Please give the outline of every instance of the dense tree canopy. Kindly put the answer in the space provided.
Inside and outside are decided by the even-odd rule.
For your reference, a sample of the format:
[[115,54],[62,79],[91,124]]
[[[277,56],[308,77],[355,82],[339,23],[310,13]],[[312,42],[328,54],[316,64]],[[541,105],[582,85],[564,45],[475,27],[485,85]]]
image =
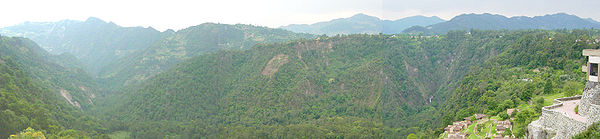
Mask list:
[[[568,96],[580,94],[586,80],[579,67],[585,62],[580,50],[599,48],[599,30],[553,30],[489,31],[476,30],[451,31],[443,35],[428,36],[404,34],[387,35],[379,34],[362,34],[315,37],[307,34],[299,34],[244,25],[204,24],[179,31],[138,53],[142,55],[122,59],[123,64],[97,77],[90,76],[77,58],[69,54],[51,55],[27,39],[0,37],[0,117],[1,123],[0,138],[24,131],[30,126],[50,138],[108,138],[108,134],[136,138],[406,138],[426,138],[437,137],[445,125],[477,113],[483,113],[508,119],[507,108],[524,107],[514,115],[512,135],[524,136],[526,125],[538,117],[542,107],[548,103],[543,96],[562,94]],[[96,93],[103,93],[100,98],[94,99]],[[123,88],[114,89],[116,83]],[[131,79],[137,80],[126,84]]]

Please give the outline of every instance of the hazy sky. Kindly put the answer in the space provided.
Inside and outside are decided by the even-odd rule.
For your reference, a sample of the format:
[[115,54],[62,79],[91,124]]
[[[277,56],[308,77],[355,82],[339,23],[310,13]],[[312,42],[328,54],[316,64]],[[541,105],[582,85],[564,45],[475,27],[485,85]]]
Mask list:
[[596,20],[600,20],[600,0],[213,0],[209,1],[201,0],[102,0],[95,1],[86,0],[9,0],[1,2],[0,9],[2,13],[0,17],[0,27],[13,25],[28,21],[56,21],[64,19],[84,20],[92,16],[124,26],[151,26],[162,31],[170,28],[176,30],[206,22],[212,22],[232,24],[238,23],[251,24],[272,27],[277,27],[290,24],[308,24],[316,22],[351,16],[357,13],[362,13],[392,20],[415,15],[436,16],[448,20],[457,15],[465,13],[491,13],[509,16],[537,16],[562,12]]

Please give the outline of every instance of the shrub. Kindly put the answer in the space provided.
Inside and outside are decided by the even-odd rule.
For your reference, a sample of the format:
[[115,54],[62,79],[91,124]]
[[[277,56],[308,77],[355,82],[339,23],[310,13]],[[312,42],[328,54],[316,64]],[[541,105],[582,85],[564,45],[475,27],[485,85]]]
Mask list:
[[500,120],[505,120],[511,117],[505,112],[503,112],[499,114],[499,117],[502,119]]

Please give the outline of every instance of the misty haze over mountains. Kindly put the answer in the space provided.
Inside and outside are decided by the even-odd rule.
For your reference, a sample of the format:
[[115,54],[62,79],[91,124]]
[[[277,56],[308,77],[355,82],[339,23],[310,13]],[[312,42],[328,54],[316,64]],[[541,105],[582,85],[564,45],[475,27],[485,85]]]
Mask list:
[[[580,52],[584,49],[600,49],[600,22],[587,18],[561,13],[530,17],[520,16],[510,17],[494,14],[461,14],[447,21],[438,17],[414,16],[390,21],[360,13],[353,16],[308,24],[293,24],[276,28],[244,24],[203,23],[178,30],[159,31],[151,27],[125,27],[91,16],[86,21],[64,20],[56,22],[31,22],[0,28],[0,138],[16,135],[42,134],[49,138],[326,138],[442,138],[450,136],[443,128],[482,113],[491,117],[484,124],[478,134],[492,137],[504,135],[491,131],[496,129],[494,120],[510,120],[511,126],[506,134],[512,137],[525,137],[528,123],[538,118],[542,107],[556,97],[578,95],[585,85],[585,74],[581,72],[581,65],[586,62]],[[520,109],[509,115],[507,109]],[[474,128],[459,131],[473,133]]]
[[414,33],[437,34],[442,34],[452,30],[466,30],[470,29],[493,30],[507,29],[507,30],[530,29],[567,29],[600,28],[600,22],[590,19],[583,19],[576,16],[563,13],[552,14],[548,15],[531,17],[519,16],[509,18],[501,15],[484,13],[485,14],[463,14],[455,17],[448,21],[435,17],[414,16],[391,21],[392,20],[380,20],[379,18],[362,14],[357,14],[351,17],[336,19],[329,21],[321,22],[308,25],[306,24],[295,24],[279,27],[291,31],[304,33],[333,35],[337,34],[376,33],[392,34],[401,33]]
[[[85,64],[92,74],[99,74],[104,67],[139,50],[152,46],[154,42],[174,34],[173,29],[160,32],[152,28],[132,27],[122,27],[111,22],[107,22],[91,16],[86,21],[64,20],[56,22],[27,22],[18,25],[0,28],[0,34],[7,36],[17,36],[29,38],[38,43],[41,47],[54,54],[59,54],[67,52],[73,54]],[[430,35],[435,34],[443,34],[452,30],[468,30],[472,29],[491,30],[546,29],[573,29],[600,28],[600,22],[590,19],[583,19],[573,15],[562,13],[531,17],[519,16],[509,18],[501,15],[484,13],[486,14],[463,14],[446,21],[437,17],[413,16],[395,20],[382,20],[376,17],[363,14],[357,14],[351,17],[338,19],[310,24],[291,24],[280,28],[298,33],[323,34],[331,35],[342,34],[356,34],[360,33],[375,34],[379,33],[390,34],[405,33]]]
[[316,23],[308,25],[306,24],[295,24],[279,27],[281,28],[289,30],[296,32],[316,34],[324,34],[331,35],[340,34],[375,33],[384,33],[388,34],[401,33],[405,29],[414,26],[427,26],[445,21],[437,17],[414,16],[400,19],[396,20],[382,20],[376,17],[371,16],[363,14],[357,14],[353,16],[348,18],[333,19],[335,20]]

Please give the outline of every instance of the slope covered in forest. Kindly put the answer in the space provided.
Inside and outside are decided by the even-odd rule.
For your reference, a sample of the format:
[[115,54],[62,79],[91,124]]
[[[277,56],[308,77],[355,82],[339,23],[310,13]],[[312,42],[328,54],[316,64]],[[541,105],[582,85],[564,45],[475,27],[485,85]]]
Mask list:
[[93,98],[94,84],[92,79],[81,69],[73,65],[79,65],[70,61],[69,56],[54,56],[50,55],[30,40],[23,38],[0,37],[0,122],[0,137],[5,138],[10,134],[14,134],[29,127],[43,130],[47,137],[67,137],[102,136],[106,129],[95,118],[84,113],[80,110],[85,109],[93,106]]
[[[472,65],[480,63],[501,53],[519,34],[509,32],[491,31],[472,31],[471,35],[464,32],[453,32],[438,37],[401,35],[355,35],[328,37],[271,44],[260,44],[244,51],[221,51],[195,57],[185,61],[137,86],[131,86],[109,104],[114,104],[108,113],[113,113],[107,119],[124,119],[125,125],[132,131],[132,135],[139,138],[173,136],[182,137],[210,136],[215,137],[235,137],[240,134],[246,136],[285,137],[284,135],[303,135],[335,137],[392,137],[405,136],[410,133],[421,132],[433,135],[432,125],[442,125],[436,117],[442,117],[436,110],[462,78]],[[357,128],[357,132],[346,132],[352,128]]]
[[280,28],[288,30],[295,32],[303,33],[320,34],[335,35],[340,34],[358,34],[363,33],[374,34],[378,33],[393,34],[402,33],[403,30],[413,26],[427,26],[445,21],[435,16],[431,17],[419,16],[415,16],[407,17],[395,20],[384,20],[377,17],[367,15],[360,13],[347,18],[332,19],[334,20],[315,23],[313,24],[292,24],[285,26],[280,27]]
[[70,53],[80,60],[91,74],[96,74],[107,65],[114,62],[119,58],[121,58],[148,47],[154,42],[171,33],[172,32],[160,32],[152,28],[134,27],[123,27],[111,22],[107,22],[95,17],[91,17],[84,21],[70,20],[63,20],[55,22],[27,22],[13,26],[0,28],[0,34],[7,36],[16,36],[29,38],[38,44],[52,54]]
[[548,96],[572,96],[582,93],[585,82],[585,73],[580,70],[585,61],[585,57],[581,53],[583,49],[600,49],[600,30],[559,30],[555,31],[521,31],[513,33],[518,36],[513,43],[507,44],[508,48],[501,54],[480,65],[471,68],[466,76],[460,82],[459,86],[451,95],[440,109],[444,115],[443,120],[445,124],[449,124],[453,121],[479,113],[494,115],[500,114],[510,108],[517,108],[521,110],[514,115],[512,133],[517,137],[523,137],[530,122],[537,119],[543,106],[552,104],[552,100],[543,100]]
[[600,24],[596,21],[589,19],[584,19],[577,16],[563,13],[551,14],[540,16],[529,17],[523,16],[508,17],[501,15],[485,13],[483,14],[463,14],[455,17],[448,21],[426,26],[415,26],[402,31],[405,33],[410,33],[439,34],[443,34],[449,31],[456,30],[467,30],[471,29],[486,30],[513,30],[536,29],[554,30],[555,29],[583,29],[600,28]]
[[[580,93],[577,88],[581,86],[585,78],[579,68],[584,61],[580,50],[600,48],[600,30],[550,30],[484,31],[480,30],[450,31],[444,34],[429,36],[405,34],[388,35],[380,34],[363,34],[328,36],[318,36],[249,25],[233,25],[206,23],[174,32],[168,31],[155,41],[138,45],[127,54],[114,57],[114,61],[100,69],[97,76],[92,76],[80,57],[66,53],[53,55],[39,47],[31,40],[15,37],[0,37],[0,118],[12,122],[4,123],[1,135],[13,134],[30,126],[52,136],[60,136],[69,134],[100,137],[107,133],[119,131],[134,138],[303,138],[402,138],[413,132],[421,137],[435,137],[451,122],[478,113],[498,116],[510,107],[522,110],[514,115],[512,133],[517,136],[523,136],[527,124],[538,117],[540,108],[550,102],[543,100],[552,96],[568,96]],[[99,101],[94,98],[99,94],[107,96]],[[115,41],[107,38],[105,42]]]
[[147,48],[136,52],[128,56],[121,58],[117,61],[109,65],[100,72],[99,78],[107,85],[114,87],[119,87],[123,85],[129,85],[137,83],[165,70],[174,64],[188,58],[210,52],[214,52],[220,50],[244,50],[249,48],[256,44],[261,43],[284,42],[294,39],[309,38],[313,38],[315,35],[294,33],[286,30],[269,28],[257,26],[240,24],[233,25],[209,23],[204,23],[174,32],[163,39],[157,41]]

